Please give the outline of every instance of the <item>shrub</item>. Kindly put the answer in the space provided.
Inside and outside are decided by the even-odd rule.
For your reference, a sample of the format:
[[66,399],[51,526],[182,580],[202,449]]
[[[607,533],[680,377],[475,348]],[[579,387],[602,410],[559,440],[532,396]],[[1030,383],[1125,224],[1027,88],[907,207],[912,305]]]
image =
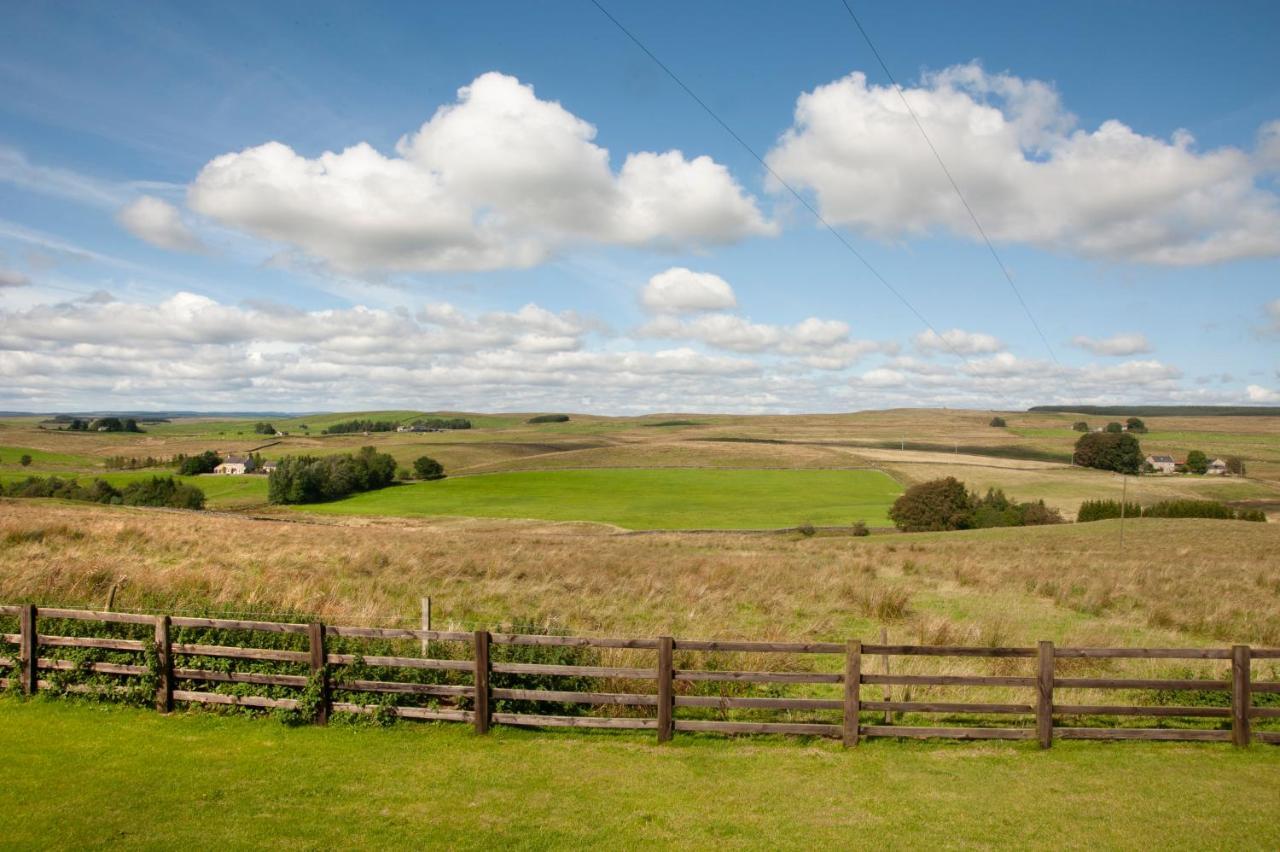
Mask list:
[[1268,521],[1265,513],[1262,509],[1251,509],[1245,508],[1237,511],[1236,516],[1238,520],[1264,523]]
[[416,459],[413,464],[415,476],[421,480],[437,480],[445,477],[444,469],[441,463],[425,455]]
[[796,527],[796,531],[801,535],[807,537],[813,537],[816,533],[816,528],[810,523],[804,523]]
[[[1117,519],[1121,517],[1121,502],[1113,500],[1084,501],[1077,512],[1077,522],[1088,522],[1111,519]],[[1140,504],[1130,502],[1124,504],[1124,513],[1126,517],[1139,517],[1143,514]]]
[[568,415],[560,414],[548,414],[546,415],[540,415],[530,418],[526,422],[530,424],[550,423],[563,422],[567,422],[571,419]]
[[212,473],[223,460],[215,451],[206,451],[197,455],[184,458],[180,463],[178,471],[180,475],[189,476]]
[[870,532],[864,520],[856,520],[851,527],[851,532],[853,536],[861,537],[870,535]]
[[1006,421],[1002,417],[996,416],[991,419],[989,423],[990,426],[995,427],[1006,427],[1007,425]]
[[280,460],[268,480],[268,499],[270,503],[285,504],[312,503],[338,499],[354,493],[382,488],[394,482],[396,467],[395,459],[387,454],[377,453],[373,447],[364,447],[356,454],[343,454],[320,457],[302,456],[288,456]]
[[962,483],[952,476],[914,485],[898,498],[890,509],[889,516],[898,528],[904,531],[936,531],[961,529],[967,525],[971,511],[970,496]]
[[1148,430],[1143,421],[1137,417],[1130,417],[1126,420],[1125,427],[1126,431],[1136,433],[1146,433]]
[[1204,452],[1199,450],[1193,450],[1188,452],[1186,462],[1186,466],[1189,471],[1194,474],[1205,474],[1208,469],[1209,460]]
[[121,493],[122,502],[126,505],[191,509],[196,510],[204,508],[206,496],[199,488],[180,482],[172,477],[153,477],[148,480],[140,480],[128,484]]
[[31,454],[22,454],[19,460],[21,466],[26,467],[32,464],[33,460]]
[[1113,421],[1108,423],[1105,428],[1105,432],[1110,433],[1120,433],[1124,432],[1122,424]]
[[1059,524],[1065,522],[1058,510],[1047,506],[1042,499],[1037,501],[1019,504],[1019,510],[1021,518],[1021,525],[1026,526]]
[[1078,421],[1073,424],[1072,429],[1075,431],[1084,433],[1089,431],[1088,423],[1085,421]]
[[1138,440],[1131,434],[1108,432],[1083,434],[1076,442],[1074,457],[1076,463],[1082,466],[1131,474],[1138,474],[1141,470],[1144,461]]

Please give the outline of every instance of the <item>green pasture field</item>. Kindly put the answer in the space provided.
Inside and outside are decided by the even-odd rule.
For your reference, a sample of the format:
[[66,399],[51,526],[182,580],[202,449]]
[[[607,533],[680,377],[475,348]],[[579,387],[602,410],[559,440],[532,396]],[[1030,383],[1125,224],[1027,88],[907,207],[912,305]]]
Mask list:
[[[191,477],[174,476],[180,481],[188,482],[201,489],[206,495],[208,509],[225,509],[267,503],[267,476],[235,476],[205,475]],[[173,476],[173,468],[155,468],[146,470],[65,474],[55,471],[38,471],[22,472],[6,470],[0,473],[0,481],[7,482],[22,480],[30,476],[45,476],[54,475],[66,479],[76,478],[87,484],[95,479],[103,479],[118,488],[137,480],[160,476]]]
[[902,489],[896,481],[881,471],[859,470],[590,469],[489,474],[394,486],[326,504],[299,507],[312,512],[400,516],[433,515],[602,522],[632,529],[769,529],[801,525],[848,525],[859,519],[871,526],[889,526],[887,511]]
[[1260,745],[1243,751],[1216,744],[1067,742],[1040,753],[1032,744],[870,741],[848,751],[831,742],[682,735],[663,747],[644,734],[521,731],[502,727],[481,738],[464,725],[399,724],[388,729],[342,725],[288,728],[268,719],[91,706],[76,702],[0,700],[0,748],[13,768],[0,790],[0,845],[9,848],[277,848],[482,849],[613,848],[992,848],[1277,848],[1280,844],[1280,748]]
[[32,459],[31,469],[54,468],[85,468],[100,467],[104,464],[101,459],[89,456],[49,451],[19,446],[0,446],[0,470],[8,472],[26,470],[20,464],[20,460],[23,455],[30,455]]

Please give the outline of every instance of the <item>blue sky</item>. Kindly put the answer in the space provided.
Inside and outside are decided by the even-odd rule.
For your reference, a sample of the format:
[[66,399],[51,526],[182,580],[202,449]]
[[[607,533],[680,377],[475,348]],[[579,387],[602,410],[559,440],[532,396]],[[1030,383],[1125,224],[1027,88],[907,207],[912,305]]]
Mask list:
[[1041,340],[840,2],[604,4],[810,202],[916,310],[908,309],[599,11],[585,0],[552,4],[173,5],[27,4],[10,9],[0,44],[0,408],[46,410],[96,407],[306,410],[387,405],[504,410],[676,411],[826,411],[902,405],[1011,407],[1054,402],[1280,403],[1280,57],[1280,8],[1271,3],[1199,4],[852,4],[995,245],[1047,341]]

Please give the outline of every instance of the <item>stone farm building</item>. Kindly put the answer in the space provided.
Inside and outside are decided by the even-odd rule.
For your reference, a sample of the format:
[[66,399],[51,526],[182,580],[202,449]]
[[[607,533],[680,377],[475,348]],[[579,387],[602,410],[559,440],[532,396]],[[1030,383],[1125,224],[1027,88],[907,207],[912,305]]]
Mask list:
[[1176,471],[1177,463],[1173,457],[1169,455],[1159,454],[1153,454],[1146,457],[1146,463],[1157,472],[1167,474],[1172,474]]
[[214,470],[214,474],[233,475],[243,475],[253,470],[253,462],[251,458],[247,456],[232,456],[225,457],[223,461]]

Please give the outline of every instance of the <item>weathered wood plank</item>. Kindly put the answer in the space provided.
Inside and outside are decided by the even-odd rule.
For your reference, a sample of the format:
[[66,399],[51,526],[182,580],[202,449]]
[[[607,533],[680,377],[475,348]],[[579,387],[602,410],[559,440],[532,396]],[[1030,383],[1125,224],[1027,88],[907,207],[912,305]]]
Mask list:
[[766,683],[828,683],[833,684],[843,682],[843,674],[806,672],[723,671],[687,670],[675,670],[674,681],[720,681]]
[[175,643],[172,646],[173,653],[177,655],[219,657],[310,664],[310,654],[306,651],[293,651],[270,649],[247,648],[236,646],[220,646],[191,643]]
[[861,700],[860,694],[862,655],[862,645],[859,639],[848,640],[846,651],[846,663],[844,675],[844,689],[842,713],[842,740],[845,747],[855,747],[859,743]]
[[45,670],[75,671],[82,670],[95,673],[134,676],[147,674],[150,670],[145,666],[102,662],[80,663],[75,661],[41,657],[37,661],[37,668]]
[[492,663],[492,671],[498,673],[555,675],[647,679],[654,679],[657,673],[652,669],[613,667],[512,663],[511,663]]
[[1064,658],[1114,658],[1137,659],[1230,659],[1230,651],[1226,649],[1202,648],[1107,648],[1066,647],[1054,649],[1056,656]]
[[1232,649],[1232,694],[1231,698],[1232,720],[1232,743],[1238,747],[1247,747],[1250,743],[1250,710],[1252,703],[1250,685],[1251,671],[1250,648],[1246,645],[1235,645]]
[[630,649],[653,650],[657,648],[657,640],[644,638],[579,637],[527,634],[494,633],[491,640],[495,644],[531,646],[549,646],[588,647],[618,649]]
[[1034,687],[1037,682],[1034,677],[1009,676],[934,675],[890,675],[862,674],[862,684],[916,685],[955,686],[1017,686]]
[[669,742],[672,738],[675,730],[674,721],[675,702],[674,697],[674,638],[667,636],[658,638],[657,670],[656,674],[658,699],[657,708],[657,742],[662,743]]
[[543,701],[602,705],[657,706],[659,696],[651,694],[579,692],[548,690],[491,688],[491,696],[496,699],[527,701]]
[[39,689],[44,690],[59,689],[64,692],[84,694],[124,695],[132,692],[132,688],[127,686],[120,686],[89,684],[63,684],[59,686],[50,681],[41,679],[37,684]]
[[825,654],[841,654],[846,650],[843,643],[783,642],[712,640],[687,640],[673,639],[673,650],[686,651],[738,652]]
[[406,668],[430,670],[472,671],[475,663],[470,660],[432,659],[412,657],[344,654],[327,654],[327,660],[329,664],[344,665],[354,664],[359,658],[366,666],[379,667]]
[[1038,645],[1036,724],[1037,738],[1041,748],[1050,748],[1052,744],[1055,659],[1055,650],[1052,642],[1042,640]]
[[1174,679],[1116,678],[1097,678],[1068,677],[1055,679],[1054,686],[1060,688],[1129,689],[1156,689],[1226,691],[1232,686],[1229,680]]
[[1110,705],[1056,705],[1054,709],[1055,715],[1105,715],[1128,716],[1174,717],[1230,718],[1231,712],[1227,707]]
[[155,703],[157,711],[164,713],[171,712],[173,707],[173,662],[171,636],[171,618],[165,614],[155,618],[154,638],[157,661],[157,681]]
[[936,713],[987,714],[1004,714],[1029,715],[1036,713],[1036,708],[1030,704],[1009,704],[975,703],[901,701],[863,701],[862,709],[874,711]]
[[400,694],[410,694],[453,697],[472,697],[475,688],[469,685],[424,684],[418,683],[353,679],[334,683],[333,688],[337,690],[359,692],[374,692]]
[[329,718],[331,695],[327,664],[325,627],[323,623],[316,622],[307,625],[309,663],[311,672],[310,678],[319,684],[319,700],[316,704],[314,723],[318,725],[327,725]]
[[22,640],[22,636],[19,632],[14,634],[0,634],[0,641],[11,644],[21,644]]
[[0,615],[11,616],[15,616],[20,614],[22,609],[22,605],[0,605]]
[[674,724],[676,731],[757,734],[771,734],[817,736],[840,738],[843,733],[843,724],[813,723],[742,722],[736,721],[701,720],[683,720],[677,719]]
[[1251,657],[1254,659],[1280,659],[1280,648],[1253,648],[1251,651]]
[[[474,714],[470,711],[454,709],[421,708],[417,707],[390,707],[390,711],[399,718],[430,721],[440,721],[473,722]],[[371,714],[382,710],[382,705],[365,705],[347,702],[334,702],[332,708],[334,712],[342,712],[362,714]]]
[[278,699],[261,696],[245,696],[183,690],[174,690],[174,700],[198,703],[245,706],[269,709],[297,709],[299,702],[295,699]]
[[19,617],[20,629],[19,677],[23,692],[29,696],[39,690],[39,680],[37,671],[39,642],[38,644],[37,607],[29,604],[23,607]]
[[58,647],[71,647],[140,652],[145,650],[145,643],[139,640],[93,637],[65,636],[41,634],[38,641],[41,646]]
[[703,707],[721,709],[768,709],[791,710],[842,710],[845,704],[843,699],[792,698],[774,697],[690,696],[676,696],[674,702],[676,707]]
[[171,623],[172,627],[222,629],[237,629],[264,632],[286,633],[303,635],[308,632],[308,624],[248,620],[198,617],[171,616]]
[[473,681],[474,687],[473,706],[475,730],[477,734],[485,734],[489,731],[492,719],[490,675],[493,670],[490,655],[490,635],[487,631],[479,630],[474,632],[473,647],[474,668]]
[[306,687],[308,680],[307,676],[270,674],[243,672],[226,672],[194,668],[177,667],[173,669],[173,679],[181,681],[193,681],[238,683],[294,687]]
[[[1249,711],[1252,718],[1280,718],[1280,707],[1267,708],[1257,707],[1251,707]],[[1260,732],[1254,732],[1255,739]]]
[[911,645],[863,644],[863,653],[869,655],[908,656],[939,656],[1013,658],[1034,658],[1037,653],[1036,648],[1024,647],[939,646]]
[[343,626],[327,626],[327,631],[330,635],[344,637],[393,639],[410,639],[434,641],[469,642],[473,639],[473,633],[457,631],[440,631],[416,629]]
[[146,625],[151,626],[154,622],[155,614],[147,614],[98,611],[62,608],[45,608],[41,607],[40,611],[41,617],[57,619],[84,620],[104,622]]
[[493,723],[518,726],[589,728],[648,730],[656,729],[658,725],[657,719],[575,716],[539,715],[508,713],[492,713]]
[[1030,740],[1036,738],[1036,731],[1032,728],[936,727],[923,727],[888,725],[862,726],[862,736],[894,737],[923,739],[932,738],[971,740],[997,739],[1002,740]]
[[1056,736],[1061,739],[1120,740],[1152,740],[1229,742],[1231,738],[1231,731],[1191,729],[1154,728],[1143,729],[1129,728],[1102,728],[1060,727],[1055,729]]
[[1253,734],[1253,738],[1260,743],[1271,744],[1280,744],[1280,731],[1258,731]]
[[1253,681],[1250,686],[1251,692],[1256,693],[1280,693],[1280,681]]

